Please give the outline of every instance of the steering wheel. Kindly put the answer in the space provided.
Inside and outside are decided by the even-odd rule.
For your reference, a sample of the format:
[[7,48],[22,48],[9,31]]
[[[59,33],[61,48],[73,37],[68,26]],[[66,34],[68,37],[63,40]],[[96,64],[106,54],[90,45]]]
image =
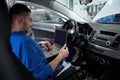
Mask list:
[[68,34],[67,43],[67,45],[74,45],[73,42],[74,44],[75,40],[78,36],[79,29],[78,28],[77,22],[74,20],[71,19],[69,20],[63,25],[62,29],[67,30]]
[[[71,63],[76,66],[82,65],[80,63],[83,59],[83,55],[85,54],[81,53],[80,49],[78,49],[82,46],[81,42],[82,43],[81,41],[85,41],[83,37],[84,36],[80,36],[79,29],[77,22],[75,20],[71,20],[71,19],[67,21],[66,22],[63,26],[62,29],[67,30],[68,34],[67,41],[67,45],[70,46],[74,46],[75,51],[75,55],[74,53]],[[85,48],[84,46],[83,49]],[[75,47],[76,46],[78,47]]]

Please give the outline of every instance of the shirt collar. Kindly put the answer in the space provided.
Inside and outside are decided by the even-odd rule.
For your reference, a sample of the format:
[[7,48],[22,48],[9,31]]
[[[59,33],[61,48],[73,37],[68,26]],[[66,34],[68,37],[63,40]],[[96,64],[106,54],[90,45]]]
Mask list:
[[20,32],[12,32],[9,34],[14,35],[25,35],[23,31],[18,31]]

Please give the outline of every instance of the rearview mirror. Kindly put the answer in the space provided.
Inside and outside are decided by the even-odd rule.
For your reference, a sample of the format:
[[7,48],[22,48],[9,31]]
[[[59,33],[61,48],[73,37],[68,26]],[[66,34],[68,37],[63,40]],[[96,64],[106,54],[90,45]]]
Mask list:
[[85,5],[93,1],[91,0],[79,0],[81,5]]

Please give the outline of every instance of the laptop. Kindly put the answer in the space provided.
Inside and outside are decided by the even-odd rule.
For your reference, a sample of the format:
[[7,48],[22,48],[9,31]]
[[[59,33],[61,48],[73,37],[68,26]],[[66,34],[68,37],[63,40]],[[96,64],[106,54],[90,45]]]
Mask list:
[[52,50],[48,51],[47,50],[43,50],[45,54],[46,57],[48,58],[53,56],[57,54],[58,54],[58,52],[63,45],[67,42],[67,31],[62,29],[56,28],[55,31],[54,38],[54,42],[52,46]]

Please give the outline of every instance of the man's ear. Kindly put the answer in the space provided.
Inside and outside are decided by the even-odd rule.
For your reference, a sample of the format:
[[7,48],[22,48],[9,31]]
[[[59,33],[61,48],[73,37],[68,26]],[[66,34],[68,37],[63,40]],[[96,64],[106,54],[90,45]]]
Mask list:
[[22,16],[19,16],[17,20],[19,24],[22,24],[24,19],[23,18]]

